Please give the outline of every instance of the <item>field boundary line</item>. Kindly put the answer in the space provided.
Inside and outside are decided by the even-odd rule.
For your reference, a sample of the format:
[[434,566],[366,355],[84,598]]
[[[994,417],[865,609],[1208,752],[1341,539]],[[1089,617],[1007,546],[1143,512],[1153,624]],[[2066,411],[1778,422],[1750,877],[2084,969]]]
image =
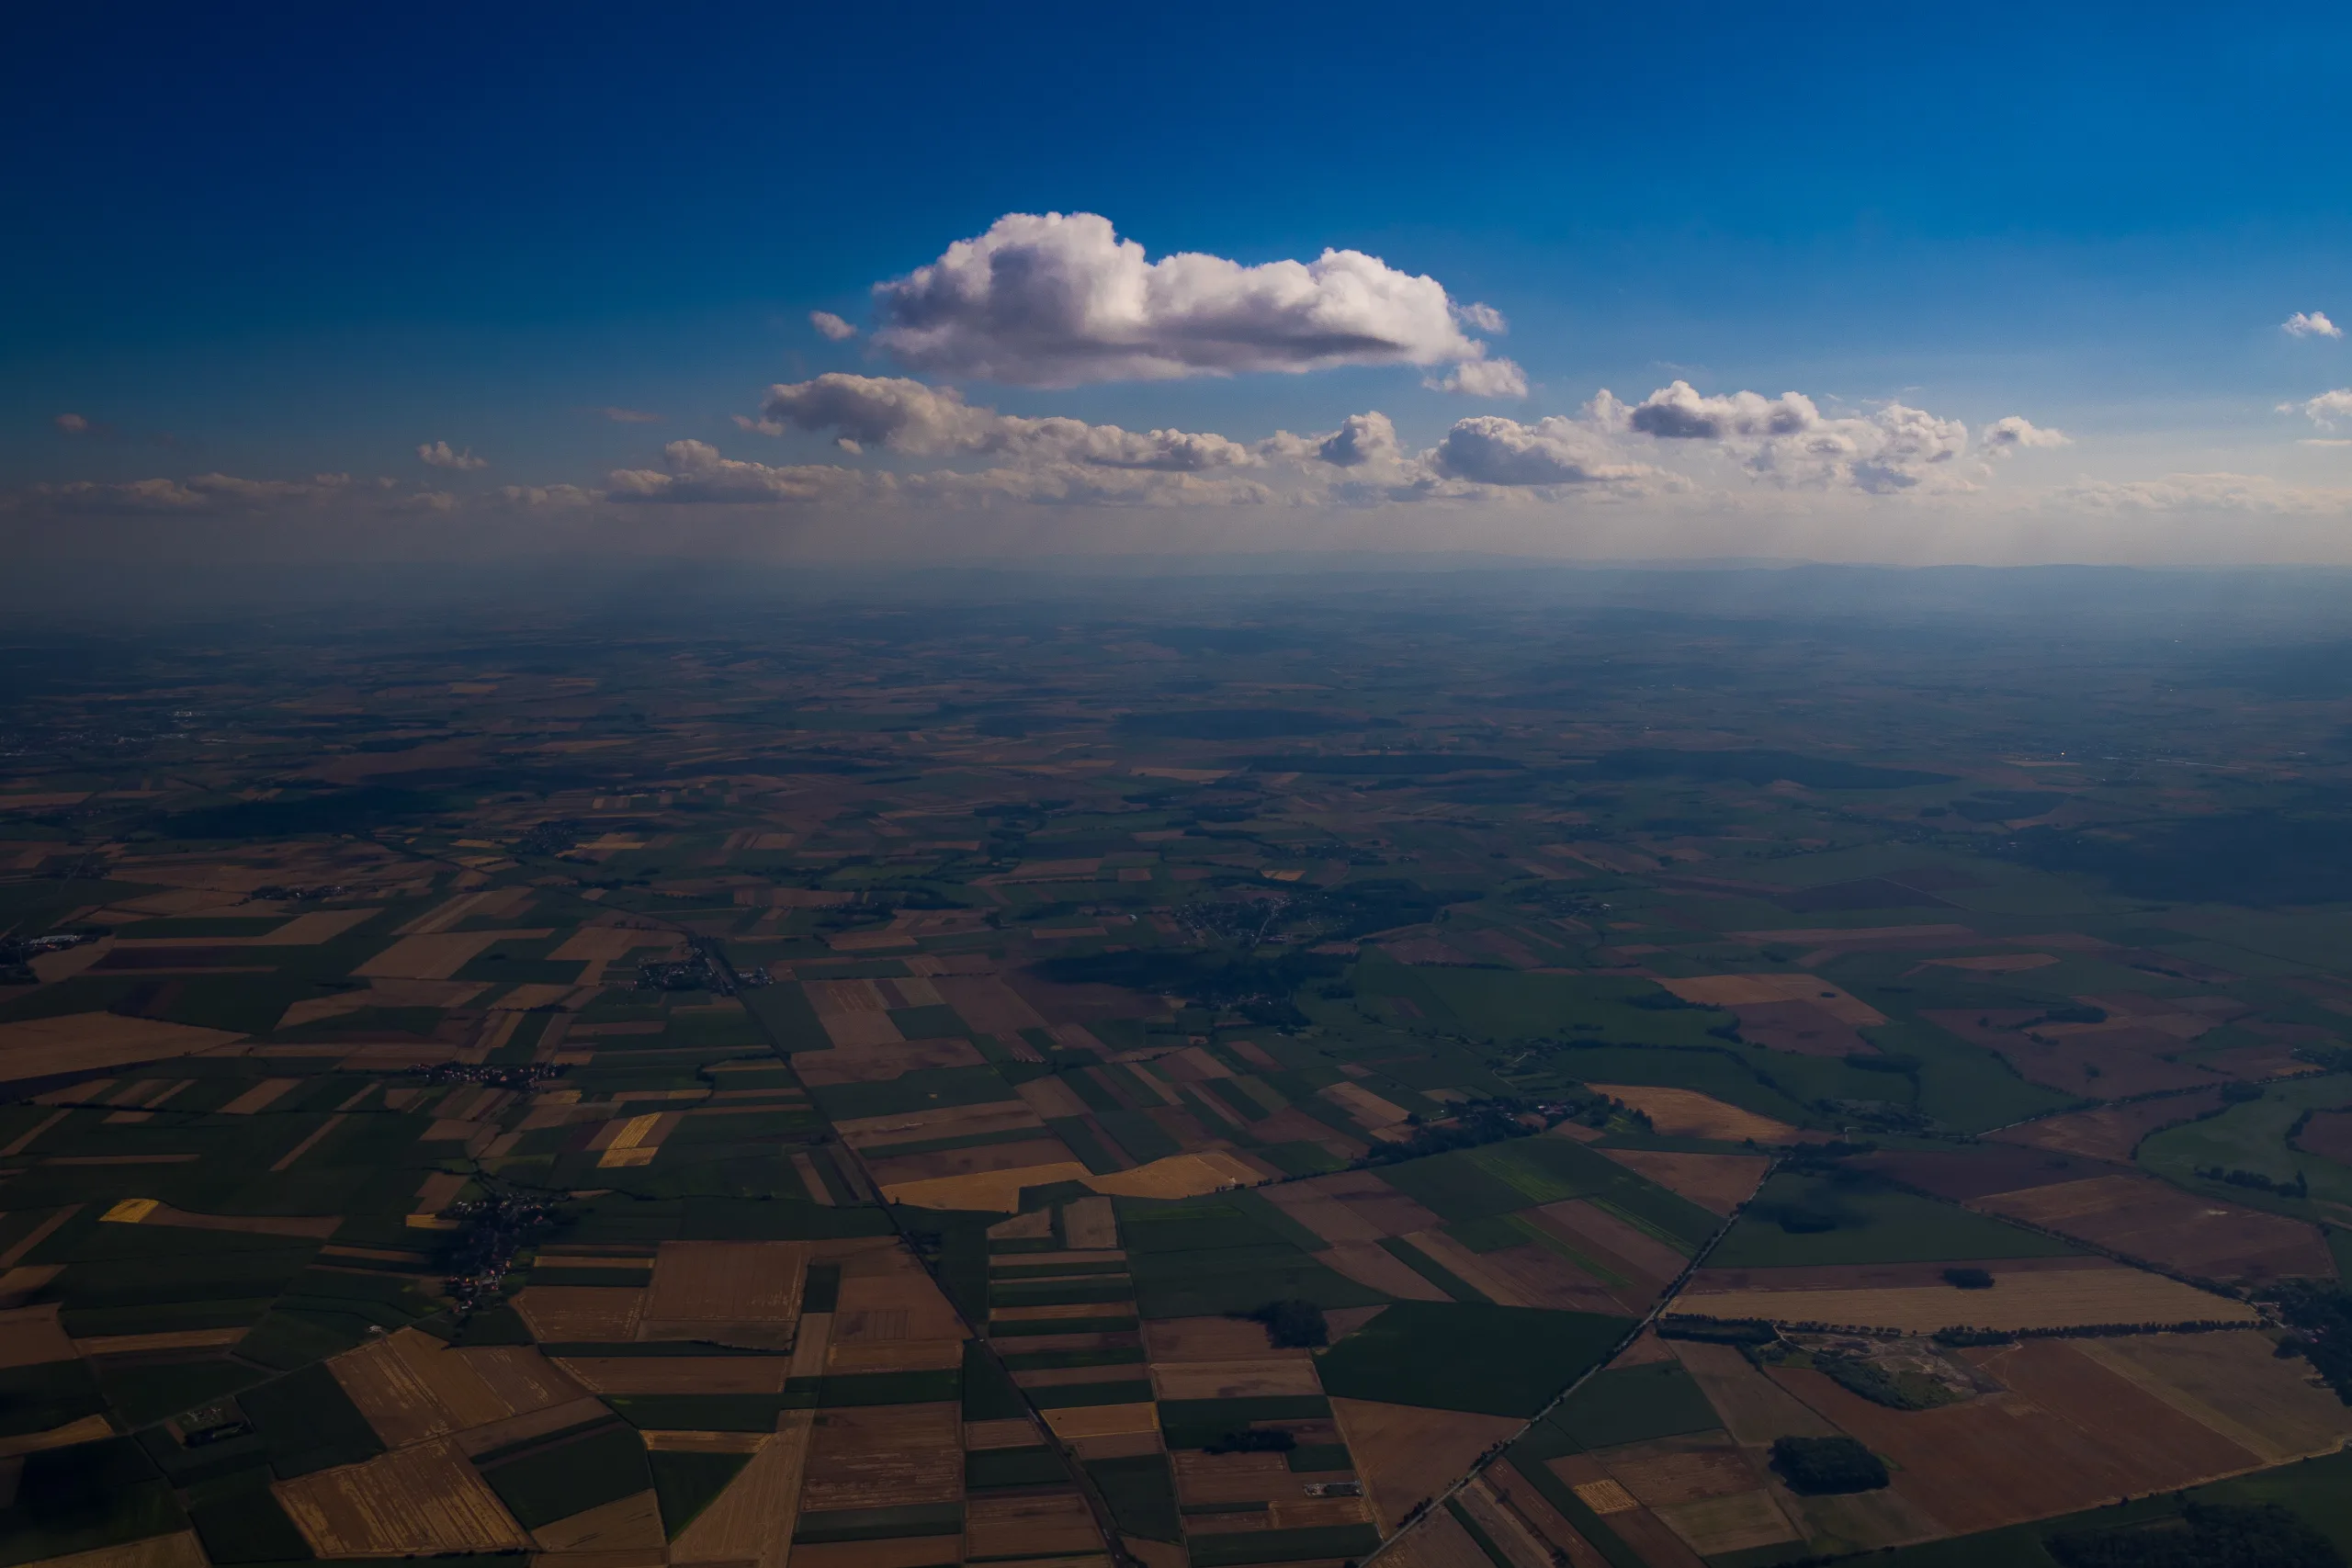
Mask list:
[[[1481,1478],[1508,1450],[1598,1374],[1656,1324],[1739,1220],[1754,1199],[1753,1193],[1735,1207],[1658,1297],[1646,1314],[1603,1355],[1528,1418],[1515,1434],[1492,1445],[1440,1495],[1429,1499],[1387,1539],[1360,1560],[1361,1568],[1370,1568],[1422,1522]],[[1758,1194],[1788,1156],[1784,1154],[1773,1156],[1757,1187]]]

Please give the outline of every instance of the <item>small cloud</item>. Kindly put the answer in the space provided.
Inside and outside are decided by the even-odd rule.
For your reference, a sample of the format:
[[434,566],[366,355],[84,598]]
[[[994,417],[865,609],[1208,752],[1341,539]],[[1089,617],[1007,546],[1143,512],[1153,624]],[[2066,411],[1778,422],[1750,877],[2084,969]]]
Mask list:
[[2331,321],[2324,311],[2301,312],[2297,311],[2282,323],[2280,330],[2295,338],[2320,337],[2341,339],[2345,332]]
[[1478,331],[1498,334],[1507,333],[1508,330],[1506,320],[1500,311],[1482,302],[1475,301],[1454,307],[1455,317],[1464,324]]
[[842,342],[856,335],[857,329],[841,316],[826,310],[811,310],[808,316],[809,322],[820,334],[831,342]]
[[81,435],[89,433],[93,428],[91,421],[82,414],[65,412],[55,416],[52,422],[56,429],[66,435]]
[[454,451],[445,440],[420,446],[416,448],[418,458],[429,466],[459,470],[475,470],[489,467],[488,460],[475,457],[469,448],[463,451]]
[[1429,379],[1424,384],[1432,389],[1471,397],[1493,399],[1521,399],[1528,395],[1528,386],[1523,369],[1509,358],[1481,359],[1464,359],[1442,379]]
[[1988,453],[2006,454],[2030,448],[2054,448],[2072,445],[2072,439],[2056,429],[2036,426],[2021,416],[2010,415],[1996,421],[1985,428],[1982,435],[1982,445]]
[[2283,402],[2276,406],[2276,412],[2283,413],[2301,412],[2322,429],[2335,429],[2334,421],[2338,418],[2352,418],[2352,389],[2336,389],[2323,393],[2301,403]]
[[608,406],[598,411],[607,422],[625,423],[660,423],[664,418],[661,414],[650,412],[613,406]]

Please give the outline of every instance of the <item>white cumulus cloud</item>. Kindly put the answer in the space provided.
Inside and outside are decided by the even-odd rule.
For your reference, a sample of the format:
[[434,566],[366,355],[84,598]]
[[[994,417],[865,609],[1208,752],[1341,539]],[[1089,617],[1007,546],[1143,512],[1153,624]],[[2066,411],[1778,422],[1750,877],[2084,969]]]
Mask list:
[[1522,399],[1528,395],[1528,384],[1521,367],[1509,358],[1464,360],[1443,378],[1426,379],[1424,385],[1435,389],[1485,399]]
[[92,428],[92,422],[83,415],[75,412],[65,412],[55,415],[52,422],[55,428],[62,433],[70,435],[86,434]]
[[2277,412],[2302,412],[2315,424],[2324,429],[2335,429],[2334,420],[2340,417],[2352,417],[2352,389],[2337,389],[2322,393],[2301,403],[2286,402],[2277,405]]
[[1219,434],[1165,430],[1138,433],[1061,417],[1035,419],[1004,415],[966,403],[959,392],[903,378],[829,373],[806,382],[772,386],[763,402],[760,420],[743,422],[747,427],[774,434],[788,428],[834,433],[836,444],[854,453],[874,445],[903,455],[933,457],[1005,454],[1031,460],[1065,460],[1103,467],[1185,471],[1254,464],[1263,455]]
[[2300,338],[2317,336],[2341,339],[2344,335],[2343,330],[2331,321],[2324,311],[2296,311],[2281,326],[2281,330],[2290,336]]
[[1529,425],[1501,416],[1485,415],[1456,421],[1430,457],[1432,468],[1441,476],[1483,486],[1526,487],[1619,483],[1648,478],[1657,470],[1626,459],[1611,440],[1608,433],[1590,421],[1552,416]]
[[1968,446],[1966,424],[1892,401],[1860,416],[1826,416],[1810,398],[1792,390],[1770,399],[1747,390],[1721,395],[1702,395],[1689,382],[1679,379],[1630,406],[1603,389],[1588,407],[1588,419],[1603,429],[1649,436],[1662,442],[1701,444],[1736,457],[1758,479],[1787,487],[1854,488],[1871,493],[1892,493],[1935,482],[1962,488],[1968,483],[1958,462]]
[[[1150,262],[1141,243],[1118,237],[1108,219],[1091,213],[1007,214],[978,237],[954,243],[936,261],[875,287],[877,344],[909,367],[1027,386],[1063,387],[1115,379],[1159,379],[1257,371],[1299,372],[1346,366],[1435,364],[1483,360],[1486,346],[1464,333],[1445,288],[1430,276],[1409,275],[1360,251],[1328,250],[1313,262],[1283,260],[1251,265],[1201,253],[1176,253]],[[1479,319],[1500,320],[1487,308],[1472,306]]]
[[475,457],[469,448],[463,451],[453,450],[446,440],[418,446],[416,450],[419,459],[430,467],[469,471],[489,467],[487,459]]
[[2037,426],[2021,416],[2010,414],[1986,426],[1978,439],[1988,455],[2005,456],[2019,450],[2060,447],[2072,445],[2072,439],[2057,429]]
[[[716,447],[699,440],[682,439],[662,447],[663,468],[618,470],[609,476],[612,500],[728,503],[798,502],[853,500],[870,487],[868,477],[854,469],[824,465],[774,467],[724,457]],[[874,482],[887,486],[887,476],[875,476]]]
[[1375,412],[1348,416],[1337,431],[1313,445],[1314,455],[1326,463],[1344,469],[1392,462],[1401,458],[1402,452],[1394,425],[1386,415]]
[[810,310],[808,318],[813,329],[829,341],[838,343],[857,335],[857,328],[838,314],[823,310]]

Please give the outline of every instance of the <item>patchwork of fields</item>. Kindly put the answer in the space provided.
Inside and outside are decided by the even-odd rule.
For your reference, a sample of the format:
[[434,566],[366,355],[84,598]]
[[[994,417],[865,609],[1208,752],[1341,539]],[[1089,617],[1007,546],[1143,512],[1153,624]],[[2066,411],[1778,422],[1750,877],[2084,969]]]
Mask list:
[[[288,668],[190,665],[134,760],[90,750],[105,692],[63,682],[11,710],[34,744],[0,795],[0,1563],[121,1568],[528,1557],[554,1568],[940,1568],[957,1563],[1739,1568],[1884,1550],[1997,1553],[2117,1497],[2306,1495],[2352,1429],[2324,1368],[2352,1204],[2352,925],[2340,908],[2147,891],[2165,868],[2092,854],[2203,798],[2036,753],[2026,719],[2000,748],[1956,756],[1886,706],[1868,761],[1781,712],[1838,656],[1766,643],[1729,686],[1575,687],[1456,627],[1411,671],[1382,643],[1244,626],[913,631],[842,609],[777,639],[368,644]],[[1877,1456],[1884,1484],[1815,1490],[1775,1446],[1793,1438]],[[1562,636],[1598,669],[1628,649],[1600,622]]]

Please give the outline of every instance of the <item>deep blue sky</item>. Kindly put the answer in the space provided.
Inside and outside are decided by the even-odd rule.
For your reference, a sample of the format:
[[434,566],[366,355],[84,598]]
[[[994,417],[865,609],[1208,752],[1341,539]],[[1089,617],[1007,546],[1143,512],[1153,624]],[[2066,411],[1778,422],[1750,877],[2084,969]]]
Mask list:
[[[1011,211],[1098,210],[1146,245],[1261,261],[1353,245],[1503,310],[1537,392],[1521,413],[1567,412],[1601,384],[1635,397],[1681,373],[1705,389],[1908,397],[1976,423],[2011,411],[2120,440],[2285,441],[2270,408],[2352,380],[2343,345],[2285,341],[2276,326],[2294,309],[2352,316],[2352,96],[2344,86],[2352,8],[2334,6],[46,6],[19,15],[0,67],[8,241],[0,259],[0,484],[168,472],[401,471],[416,442],[440,438],[493,454],[502,477],[582,480],[682,434],[720,441],[766,382],[865,363],[807,330],[811,307],[858,314],[866,290]],[[1035,392],[969,389],[1006,409],[1261,434],[1377,405],[1429,434],[1463,411],[1398,370]],[[69,409],[116,427],[112,442],[61,441],[48,422]],[[662,411],[662,426],[609,425],[580,412],[607,403]]]

